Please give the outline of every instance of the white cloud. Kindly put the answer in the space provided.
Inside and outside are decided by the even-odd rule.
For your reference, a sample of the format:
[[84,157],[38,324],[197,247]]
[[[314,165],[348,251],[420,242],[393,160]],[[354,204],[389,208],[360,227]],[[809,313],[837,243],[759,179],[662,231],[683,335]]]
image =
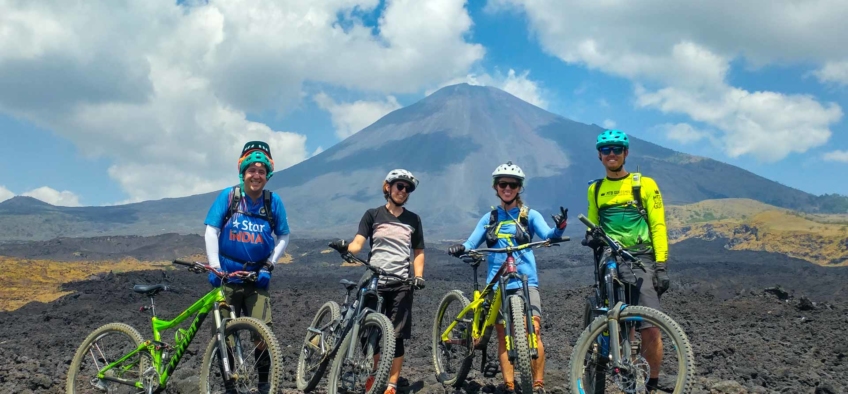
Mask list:
[[793,1],[753,0],[742,3],[726,0],[679,5],[673,0],[638,3],[619,0],[575,2],[564,7],[556,0],[491,0],[488,5],[489,11],[512,10],[526,13],[531,29],[545,51],[567,62],[629,79],[636,84],[637,105],[670,113],[685,114],[694,120],[708,125],[722,142],[725,153],[732,157],[750,153],[762,161],[780,160],[792,152],[803,152],[825,143],[831,135],[830,126],[842,118],[841,108],[835,104],[823,104],[806,95],[791,95],[765,91],[751,92],[729,85],[727,75],[732,60],[743,56],[749,67],[788,62],[831,64],[816,72],[819,79],[835,81],[842,79],[842,66],[827,62],[845,61],[848,52],[840,37],[848,36],[848,25],[841,20],[848,11],[848,3],[840,0],[797,3]]
[[332,0],[317,2],[260,0],[191,2],[181,5],[172,1],[116,2],[103,0],[84,2],[0,2],[0,112],[27,119],[72,141],[86,156],[106,156],[115,163],[108,171],[133,201],[207,192],[234,182],[234,163],[243,143],[253,138],[269,141],[278,171],[308,157],[304,135],[279,131],[246,119],[249,112],[292,109],[304,96],[301,86],[306,81],[383,94],[411,92],[463,74],[486,53],[481,45],[465,41],[473,23],[461,0],[387,0],[375,28],[363,25],[362,15],[373,12],[381,2],[377,0]]
[[316,148],[310,156],[311,157],[316,156],[324,151],[324,148],[321,146],[320,146]]
[[848,151],[842,150],[836,150],[824,154],[823,159],[827,161],[834,161],[839,162],[848,163]]
[[612,129],[616,127],[616,122],[610,119],[606,119],[602,122],[602,126],[606,129]]
[[401,107],[394,96],[388,96],[385,101],[368,101],[360,100],[350,103],[337,103],[323,92],[318,94],[314,98],[315,102],[323,109],[327,111],[331,114],[332,122],[336,130],[336,134],[340,139],[344,139],[352,135],[373,123],[385,115]]
[[2,185],[0,185],[0,202],[10,199],[16,195],[12,192],[6,188]]
[[698,130],[689,124],[685,123],[681,123],[673,124],[667,123],[653,127],[663,133],[669,139],[684,144],[694,143],[703,139],[711,137],[709,133],[704,131]]
[[839,62],[828,62],[820,69],[813,72],[814,75],[823,83],[833,83],[843,85],[848,85],[848,61],[843,61]]
[[467,83],[470,85],[495,87],[505,91],[529,103],[542,108],[547,109],[548,105],[548,101],[544,98],[545,94],[537,82],[528,78],[530,70],[526,70],[517,76],[514,69],[509,69],[506,76],[499,73],[492,75],[488,73],[470,73],[463,77],[454,78],[438,85],[439,87],[425,91],[425,96],[430,94],[443,87],[460,83]]
[[32,197],[50,204],[58,206],[66,206],[73,207],[80,206],[79,197],[73,193],[66,190],[61,192],[46,186],[43,186],[24,193],[21,195]]

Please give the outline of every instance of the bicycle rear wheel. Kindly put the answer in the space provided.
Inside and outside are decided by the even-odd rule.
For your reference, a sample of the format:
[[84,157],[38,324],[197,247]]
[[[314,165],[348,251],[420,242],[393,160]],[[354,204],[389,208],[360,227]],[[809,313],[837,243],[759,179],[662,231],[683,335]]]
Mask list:
[[[469,301],[459,290],[454,290],[447,293],[443,298],[440,303],[434,320],[431,345],[434,367],[437,380],[443,384],[450,385],[456,388],[461,387],[471,369],[474,351],[472,335],[473,310],[458,318],[459,313],[469,305]],[[449,338],[445,341],[442,340],[442,334],[456,318],[457,322],[449,334]]]
[[283,374],[281,349],[275,336],[268,326],[258,319],[247,317],[238,317],[227,322],[225,332],[229,365],[234,377],[231,381],[225,383],[221,369],[221,363],[217,335],[213,336],[206,348],[201,366],[200,385],[200,394],[224,393],[227,389],[234,389],[238,392],[275,393],[281,390]]
[[[354,330],[350,330],[346,335],[334,359],[328,379],[327,394],[349,393],[382,394],[386,388],[390,369],[394,358],[395,342],[394,328],[390,320],[385,315],[378,313],[369,313],[361,324],[357,337],[354,339]],[[348,360],[347,353],[352,341],[356,341],[352,358]],[[376,354],[380,355],[379,361],[375,363],[374,358]]]
[[[103,379],[98,379],[96,375],[105,366],[114,362],[133,351],[143,342],[142,336],[131,326],[121,323],[109,323],[96,329],[88,335],[76,351],[69,368],[66,381],[66,393],[74,394],[100,393],[105,391],[117,393],[138,393],[143,391],[139,388]],[[141,351],[105,373],[107,377],[122,379],[133,382],[142,382],[142,375],[149,365],[149,353]]]
[[[512,322],[512,344],[515,350],[516,356],[513,362],[514,367],[518,381],[517,383],[521,389],[523,393],[532,393],[533,381],[528,337],[525,314],[524,299],[516,294],[508,297]],[[528,324],[533,324],[531,320]]]
[[[322,334],[317,334],[311,331],[307,330],[297,364],[296,376],[297,388],[302,391],[307,392],[313,390],[320,381],[330,360],[329,354],[336,339],[331,323],[340,321],[340,307],[335,301],[328,301],[319,309],[309,327],[310,329],[319,330]],[[323,334],[323,344],[321,343]]]
[[[637,331],[630,347],[622,347],[620,357],[623,365],[613,367],[604,352],[610,353],[610,346],[602,350],[603,336],[608,329],[607,316],[599,316],[581,334],[574,347],[570,357],[569,374],[570,379],[569,386],[572,393],[601,393],[640,392],[644,390],[651,371],[647,361],[641,354],[641,334]],[[663,389],[677,394],[690,392],[693,384],[695,371],[693,350],[683,329],[667,315],[655,309],[639,306],[629,306],[622,310],[619,319],[620,327],[626,327],[620,331],[619,338],[612,339],[624,344],[630,330],[626,328],[632,322],[648,322],[659,329],[662,342],[662,352],[663,358],[659,374],[660,385]],[[604,384],[598,385],[599,380]]]

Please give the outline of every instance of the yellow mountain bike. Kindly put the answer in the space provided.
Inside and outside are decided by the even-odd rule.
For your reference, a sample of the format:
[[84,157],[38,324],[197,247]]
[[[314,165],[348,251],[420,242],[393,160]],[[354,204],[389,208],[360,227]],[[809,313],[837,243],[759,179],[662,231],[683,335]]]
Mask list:
[[[469,301],[460,290],[450,291],[443,297],[437,310],[432,333],[432,343],[433,361],[437,378],[440,382],[457,388],[461,386],[470,371],[475,350],[482,350],[481,372],[486,374],[487,356],[486,349],[492,328],[496,323],[499,315],[503,316],[506,346],[510,362],[515,366],[519,386],[524,393],[532,393],[532,383],[531,358],[538,358],[537,338],[530,313],[529,292],[526,275],[518,273],[513,253],[532,247],[545,247],[569,240],[568,236],[503,248],[485,248],[470,250],[459,257],[473,268],[474,274],[473,300]],[[493,279],[480,292],[476,270],[485,259],[485,253],[506,253],[507,257]],[[521,286],[513,296],[502,291],[511,279],[517,279]]]

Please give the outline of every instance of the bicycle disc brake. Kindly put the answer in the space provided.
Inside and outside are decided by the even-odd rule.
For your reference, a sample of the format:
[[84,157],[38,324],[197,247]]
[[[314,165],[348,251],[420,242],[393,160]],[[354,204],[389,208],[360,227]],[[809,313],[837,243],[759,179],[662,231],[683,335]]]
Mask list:
[[642,356],[638,356],[632,361],[626,361],[622,367],[613,368],[615,372],[613,380],[619,389],[626,393],[639,393],[645,391],[647,381],[650,375],[650,367],[646,359]]

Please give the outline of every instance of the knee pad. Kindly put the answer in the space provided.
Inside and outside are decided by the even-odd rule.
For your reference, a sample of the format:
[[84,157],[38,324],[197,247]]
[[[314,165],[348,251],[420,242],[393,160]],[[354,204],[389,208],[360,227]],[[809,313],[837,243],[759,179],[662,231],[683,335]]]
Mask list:
[[404,339],[402,338],[396,338],[395,343],[395,349],[394,356],[395,358],[403,356],[405,353]]

